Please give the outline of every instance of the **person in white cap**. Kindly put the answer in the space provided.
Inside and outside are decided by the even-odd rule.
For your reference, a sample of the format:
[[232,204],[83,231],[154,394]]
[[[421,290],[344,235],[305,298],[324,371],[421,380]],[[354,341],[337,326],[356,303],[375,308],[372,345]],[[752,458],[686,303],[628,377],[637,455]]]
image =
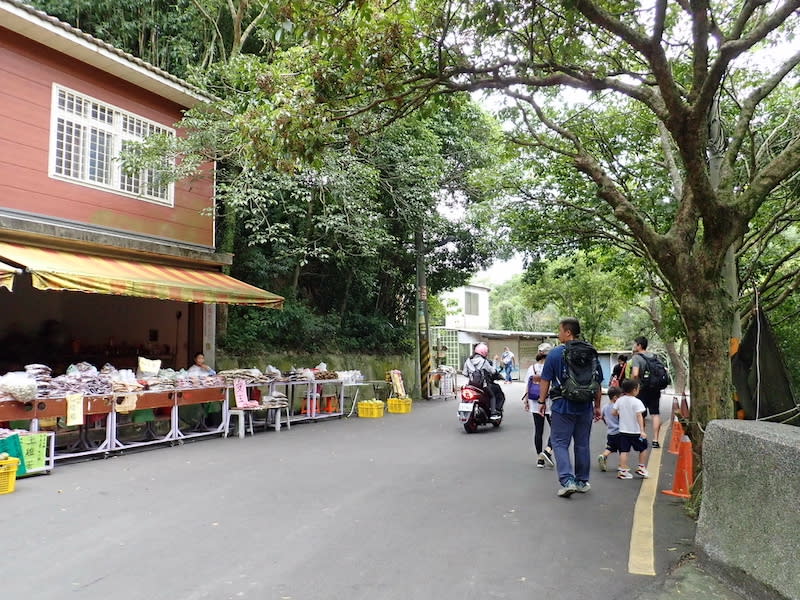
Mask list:
[[542,469],[546,465],[554,468],[549,438],[545,448],[543,448],[543,437],[545,420],[549,425],[551,420],[550,399],[546,399],[546,410],[544,415],[540,414],[539,408],[541,375],[546,357],[552,348],[551,344],[545,342],[538,346],[536,360],[528,369],[525,379],[526,385],[526,391],[523,397],[523,405],[525,410],[531,413],[534,425],[533,436],[533,443],[537,457],[537,467]]

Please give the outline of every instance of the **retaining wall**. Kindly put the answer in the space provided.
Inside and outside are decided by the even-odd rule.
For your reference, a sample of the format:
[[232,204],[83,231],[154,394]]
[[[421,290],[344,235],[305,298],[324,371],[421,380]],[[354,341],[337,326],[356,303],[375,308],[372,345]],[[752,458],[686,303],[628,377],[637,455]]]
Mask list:
[[710,423],[706,430],[703,449],[703,496],[696,537],[700,558],[750,597],[800,599],[800,427],[772,423],[734,420],[718,420]]

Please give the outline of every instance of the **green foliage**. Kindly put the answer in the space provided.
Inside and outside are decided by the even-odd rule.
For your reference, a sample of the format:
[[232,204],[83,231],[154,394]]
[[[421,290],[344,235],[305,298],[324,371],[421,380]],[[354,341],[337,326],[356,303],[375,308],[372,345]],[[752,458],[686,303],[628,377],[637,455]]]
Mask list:
[[536,309],[542,309],[553,303],[561,316],[571,316],[579,319],[583,335],[589,342],[595,344],[599,335],[608,331],[609,327],[620,314],[625,306],[633,303],[634,298],[626,297],[622,289],[622,275],[611,265],[605,264],[600,253],[578,252],[572,256],[565,257],[548,262],[542,275],[533,285],[526,289],[525,296],[530,306]]
[[545,307],[541,310],[534,310],[529,301],[529,297],[534,291],[532,287],[522,279],[524,275],[520,274],[493,288],[490,294],[490,328],[523,331],[557,331],[558,313],[550,306]]
[[201,17],[188,1],[178,2],[180,9],[176,10],[175,2],[166,0],[129,0],[123,3],[113,0],[76,1],[72,0],[30,0],[29,4],[78,28],[110,44],[178,76],[186,76],[189,67],[201,53],[204,29]]
[[254,353],[262,351],[290,350],[312,352],[359,352],[375,354],[406,354],[413,351],[413,328],[393,325],[381,316],[366,316],[358,314],[349,314],[341,319],[336,315],[321,315],[303,301],[287,299],[283,310],[279,311],[237,306],[231,307],[227,337],[219,342],[224,349],[233,353]]
[[[795,294],[788,299],[768,315],[785,361],[796,395],[800,390],[800,336],[798,336],[798,317],[800,313],[800,298]],[[796,401],[800,399],[795,397]]]

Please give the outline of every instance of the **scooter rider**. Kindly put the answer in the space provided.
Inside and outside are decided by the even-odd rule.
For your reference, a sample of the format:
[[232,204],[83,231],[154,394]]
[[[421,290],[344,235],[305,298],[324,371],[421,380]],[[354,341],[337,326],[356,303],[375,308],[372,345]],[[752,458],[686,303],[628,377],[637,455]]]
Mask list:
[[500,375],[492,363],[487,359],[488,353],[488,346],[481,342],[475,346],[473,355],[464,362],[463,375],[469,379],[471,384],[479,386],[488,393],[490,402],[490,419],[498,420],[504,404],[505,396],[499,385],[494,382]]

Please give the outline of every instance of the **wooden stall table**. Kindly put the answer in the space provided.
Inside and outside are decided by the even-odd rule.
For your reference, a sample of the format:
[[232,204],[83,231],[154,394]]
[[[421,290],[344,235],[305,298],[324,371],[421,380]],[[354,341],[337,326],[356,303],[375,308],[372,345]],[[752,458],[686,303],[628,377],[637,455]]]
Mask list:
[[176,439],[180,439],[212,435],[217,435],[225,433],[224,426],[225,422],[224,417],[218,427],[209,430],[184,432],[180,428],[180,420],[179,409],[183,406],[196,406],[214,402],[220,402],[224,405],[227,402],[226,387],[207,387],[205,388],[196,388],[178,389],[174,392],[175,396],[175,404],[173,408],[171,435]]
[[31,421],[35,420],[35,401],[28,402],[10,401],[0,402],[0,422],[4,422],[22,420],[26,420]]
[[[78,425],[78,439],[67,448],[65,452],[56,453],[55,459],[61,459],[98,453],[103,453],[113,449],[114,431],[109,417],[113,409],[113,396],[109,395],[93,396],[87,395],[82,398],[82,405],[83,424]],[[56,398],[38,398],[34,403],[35,407],[36,429],[38,432],[38,421],[42,419],[50,419],[57,418],[66,419],[68,411],[66,397]],[[105,429],[105,435],[103,441],[99,443],[93,442],[89,437],[89,433],[86,416],[91,417],[98,416],[104,421]]]
[[[177,439],[173,432],[177,425],[176,418],[176,395],[174,391],[144,391],[133,394],[136,398],[134,406],[125,406],[125,397],[129,398],[131,394],[118,394],[114,408],[115,449],[120,449],[168,442]],[[148,409],[169,409],[170,428],[165,435],[159,436],[151,421],[148,421],[145,427],[145,440],[125,441],[119,437],[119,414]]]

